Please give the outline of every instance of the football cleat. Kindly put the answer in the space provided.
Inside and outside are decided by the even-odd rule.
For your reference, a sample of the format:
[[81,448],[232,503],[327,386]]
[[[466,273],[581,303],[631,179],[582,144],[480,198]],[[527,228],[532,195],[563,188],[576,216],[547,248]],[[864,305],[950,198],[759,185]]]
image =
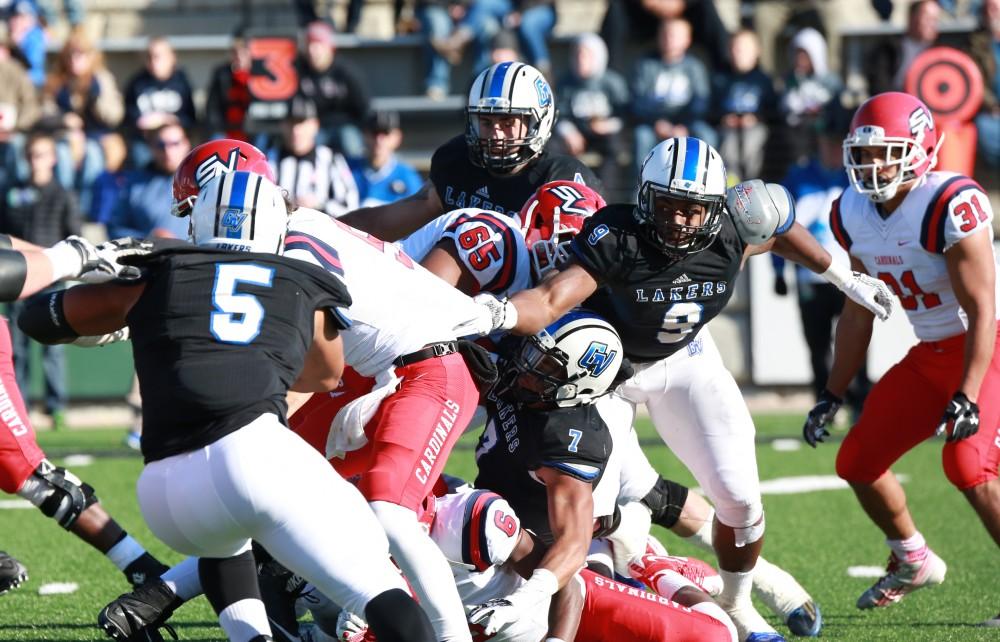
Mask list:
[[786,619],[786,623],[791,632],[797,636],[812,637],[818,636],[822,628],[822,615],[819,606],[811,599],[791,612]]
[[899,601],[908,594],[918,589],[938,585],[944,581],[947,570],[945,562],[928,548],[924,557],[920,559],[901,560],[894,553],[890,554],[885,574],[871,587],[860,596],[857,602],[857,608],[865,609],[889,606]]
[[257,566],[259,586],[262,600],[265,606],[272,633],[276,642],[296,642],[301,638],[296,615],[296,601],[306,586],[306,581],[283,566],[257,545],[254,550],[255,557],[259,556]]
[[19,561],[3,551],[0,551],[0,595],[18,587],[28,579],[28,573],[26,567]]
[[786,642],[786,639],[780,634],[776,632],[759,632],[748,634],[744,642]]
[[131,592],[123,594],[103,608],[98,616],[98,624],[108,637],[118,641],[137,642],[160,642],[164,640],[158,629],[163,626],[176,641],[177,633],[165,622],[183,602],[162,580],[158,579],[136,588]]
[[1000,627],[1000,613],[995,617],[982,622],[977,626],[986,627]]
[[673,571],[681,575],[713,597],[721,593],[723,584],[722,579],[716,570],[708,564],[696,558],[651,555],[647,554],[633,559],[629,565],[629,572],[632,578],[642,582],[659,594],[656,585],[657,581],[662,573],[666,571]]

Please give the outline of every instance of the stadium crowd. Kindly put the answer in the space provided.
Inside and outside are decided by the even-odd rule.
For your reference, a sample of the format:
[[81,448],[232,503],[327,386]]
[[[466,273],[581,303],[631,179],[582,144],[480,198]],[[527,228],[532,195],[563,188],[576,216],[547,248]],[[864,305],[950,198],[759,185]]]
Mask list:
[[[251,117],[252,40],[237,32],[229,58],[214,69],[202,110],[168,38],[150,38],[143,67],[120,88],[82,26],[73,29],[49,67],[45,63],[41,5],[19,0],[10,7],[0,45],[0,156],[0,299],[11,303],[13,343],[0,322],[0,376],[10,404],[0,445],[0,482],[107,556],[135,587],[100,610],[98,625],[115,640],[155,639],[179,604],[205,594],[231,640],[515,640],[785,640],[752,605],[753,590],[795,635],[820,635],[822,611],[799,581],[762,557],[765,522],[749,411],[705,324],[725,309],[748,257],[767,252],[797,264],[799,304],[811,349],[816,403],[803,425],[804,441],[815,448],[843,403],[853,406],[853,427],[838,450],[836,469],[885,538],[890,557],[885,572],[856,602],[859,610],[885,607],[944,580],[947,568],[917,528],[890,465],[934,432],[946,435],[942,468],[1000,544],[1000,371],[992,210],[986,191],[969,176],[936,166],[943,137],[927,104],[901,90],[910,64],[937,41],[939,19],[954,3],[920,0],[909,4],[906,35],[872,53],[863,94],[845,85],[830,65],[830,16],[815,11],[787,23],[787,63],[778,77],[765,72],[764,22],[728,33],[711,2],[610,2],[601,32],[575,36],[566,73],[557,77],[547,44],[557,19],[552,0],[417,1],[414,14],[426,39],[426,97],[434,102],[453,92],[452,68],[472,46],[473,72],[461,128],[434,150],[426,180],[395,156],[403,137],[398,113],[373,111],[365,78],[338,54],[336,30],[302,1],[296,91],[265,127]],[[98,345],[131,339],[139,388],[144,467],[137,485],[138,504],[153,534],[188,559],[167,570],[101,508],[93,488],[47,460],[22,420],[27,336],[45,345],[46,411],[63,423],[62,344]],[[1000,0],[972,3],[980,27],[969,37],[986,95],[975,119],[982,163],[996,171],[1000,83]],[[873,325],[896,306],[904,308],[920,342],[873,387],[862,368]],[[644,406],[657,433],[697,479],[707,498],[656,474],[643,454],[631,426]],[[485,410],[474,487],[443,475],[444,462],[481,407]],[[670,557],[648,530],[654,522],[714,554],[718,571],[697,560]],[[24,581],[26,569],[0,553],[0,593]],[[352,514],[352,528],[345,529],[299,485]],[[642,37],[653,49],[623,70],[621,51]],[[110,241],[96,245],[78,236],[84,221],[103,226]],[[774,291],[787,294],[782,262],[775,260]],[[604,202],[612,190],[629,190],[633,202]],[[310,609],[315,625],[299,629],[297,614]],[[600,153],[595,168],[580,160],[590,150]]]

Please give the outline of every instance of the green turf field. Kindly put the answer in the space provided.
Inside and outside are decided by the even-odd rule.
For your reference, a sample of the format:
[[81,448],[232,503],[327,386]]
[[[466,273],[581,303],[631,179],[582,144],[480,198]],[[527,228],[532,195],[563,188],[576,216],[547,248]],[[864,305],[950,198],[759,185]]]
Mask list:
[[[795,574],[821,605],[826,623],[822,638],[859,641],[880,640],[891,641],[1000,640],[1000,630],[970,626],[1000,611],[1000,556],[968,505],[947,483],[940,468],[940,440],[918,447],[898,464],[895,471],[909,476],[905,486],[915,518],[930,544],[950,566],[945,585],[912,595],[899,605],[876,612],[860,612],[853,607],[857,596],[874,580],[848,577],[846,570],[851,565],[882,566],[888,553],[880,535],[864,517],[849,490],[830,490],[805,494],[765,495],[767,530],[766,556]],[[31,579],[20,588],[0,598],[0,640],[59,641],[105,639],[94,623],[98,609],[126,588],[125,579],[100,555],[34,510],[0,509],[0,549],[12,553],[28,566]],[[135,536],[164,561],[172,563],[181,559],[156,541],[143,524],[134,496],[134,482],[141,468],[141,459],[121,449],[122,429],[40,434],[41,444],[58,464],[70,453],[97,453],[93,464],[71,466],[78,475],[96,487],[105,506]],[[796,416],[757,417],[761,442],[757,453],[761,479],[832,474],[836,444],[789,452],[776,451],[766,440],[773,437],[798,438],[801,419]],[[223,639],[207,602],[197,599],[181,608],[172,620],[182,641]],[[691,478],[658,441],[647,423],[639,431],[651,461],[664,475],[691,484]],[[449,464],[449,472],[467,477],[473,475],[472,438],[467,435]],[[80,588],[73,594],[39,596],[39,586],[56,582],[76,582]],[[670,535],[657,532],[673,554],[697,554]],[[350,516],[344,516],[345,527],[350,528]]]

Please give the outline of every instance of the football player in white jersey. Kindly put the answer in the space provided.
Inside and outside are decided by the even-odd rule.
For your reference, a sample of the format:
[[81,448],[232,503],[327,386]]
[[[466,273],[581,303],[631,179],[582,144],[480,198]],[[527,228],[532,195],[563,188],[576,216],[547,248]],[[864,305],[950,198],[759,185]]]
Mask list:
[[[844,162],[852,185],[831,208],[831,227],[841,245],[850,253],[853,269],[878,276],[894,290],[920,342],[873,387],[859,419],[840,446],[836,464],[838,475],[849,482],[864,510],[886,536],[891,552],[886,573],[857,600],[858,609],[890,606],[914,590],[944,581],[946,564],[928,548],[907,508],[904,491],[889,468],[899,457],[937,432],[947,435],[942,458],[946,477],[966,496],[994,540],[1000,545],[1000,483],[997,479],[1000,460],[1000,344],[997,337],[996,259],[992,243],[992,210],[987,195],[973,179],[951,172],[933,171],[941,138],[929,109],[920,100],[904,93],[889,92],[874,96],[857,109],[844,142]],[[872,329],[872,314],[848,300],[837,329],[834,360],[825,391],[804,425],[804,437],[811,446],[828,434],[825,428],[837,411],[848,383],[864,360]]]

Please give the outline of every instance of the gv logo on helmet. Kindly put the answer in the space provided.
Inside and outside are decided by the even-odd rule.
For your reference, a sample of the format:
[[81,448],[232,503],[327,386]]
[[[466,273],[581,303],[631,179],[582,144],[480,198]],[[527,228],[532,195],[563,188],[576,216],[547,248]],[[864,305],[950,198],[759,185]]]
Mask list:
[[613,350],[608,351],[608,345],[604,343],[593,341],[589,346],[584,354],[578,361],[578,365],[591,373],[594,377],[598,377],[613,363],[618,351]]
[[246,156],[241,154],[240,148],[234,147],[229,152],[227,161],[223,161],[221,157],[216,153],[202,161],[197,167],[195,171],[195,180],[199,188],[203,188],[211,179],[222,174],[236,171],[238,162],[241,156],[244,160],[248,160]]
[[547,82],[541,77],[536,78],[534,84],[538,97],[539,107],[547,107],[552,101],[552,95],[551,90]]
[[247,216],[246,212],[240,209],[231,208],[226,210],[220,220],[220,224],[226,231],[226,238],[239,238],[245,220]]

